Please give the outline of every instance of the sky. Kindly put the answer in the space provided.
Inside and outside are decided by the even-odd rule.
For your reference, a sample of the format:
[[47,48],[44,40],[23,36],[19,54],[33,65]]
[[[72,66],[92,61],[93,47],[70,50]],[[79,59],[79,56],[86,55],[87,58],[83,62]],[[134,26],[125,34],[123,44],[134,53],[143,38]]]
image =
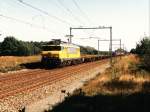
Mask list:
[[[22,3],[17,0],[0,0],[0,35],[1,33],[0,40],[1,42],[7,36],[13,36],[20,40],[27,41],[48,41],[52,39],[60,39],[66,42],[68,37],[65,36],[69,34],[69,27],[91,27],[108,26],[112,26],[112,35],[113,39],[121,39],[127,50],[130,50],[131,48],[135,48],[137,42],[145,36],[150,35],[150,29],[149,31],[150,21],[150,15],[149,0],[21,0],[26,3],[31,5],[41,10],[34,9]],[[87,39],[90,37],[97,37],[101,39],[109,39],[110,36],[109,29],[99,29],[97,30],[72,30],[73,37],[72,40],[73,43],[80,45],[95,47],[97,50],[97,39],[95,38]],[[100,41],[100,51],[109,50],[109,43],[107,40],[106,42]],[[113,47],[113,51],[119,47],[119,41],[113,41]]]

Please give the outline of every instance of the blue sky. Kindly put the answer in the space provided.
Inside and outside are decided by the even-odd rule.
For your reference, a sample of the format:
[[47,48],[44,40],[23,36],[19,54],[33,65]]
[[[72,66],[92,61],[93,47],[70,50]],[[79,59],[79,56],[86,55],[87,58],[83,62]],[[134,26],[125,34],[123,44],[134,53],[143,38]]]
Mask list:
[[[23,1],[41,9],[49,13],[49,15],[54,16],[60,19],[68,22],[70,24],[63,23],[53,18],[35,10],[22,4],[16,0],[0,0],[0,15],[8,16],[34,24],[34,25],[25,24],[18,22],[14,20],[10,20],[0,16],[0,33],[2,34],[0,37],[0,42],[5,38],[3,37],[11,35],[21,40],[30,41],[32,40],[37,41],[48,41],[54,38],[60,38],[63,40],[67,40],[66,36],[69,32],[69,27],[75,27],[84,26],[88,27],[103,26],[112,26],[113,30],[113,38],[121,38],[123,43],[125,44],[128,50],[134,47],[139,40],[145,35],[149,35],[149,7],[148,0],[75,0],[81,9],[84,13],[84,14],[78,9],[72,0],[23,0]],[[97,36],[101,38],[109,39],[109,30],[74,30],[73,33],[74,35],[73,42],[79,44],[84,45],[88,45],[97,48],[97,40],[91,39],[86,39],[82,40],[78,38],[86,38],[90,36]],[[100,42],[100,50],[108,50],[109,42]],[[113,48],[116,49],[116,46]]]

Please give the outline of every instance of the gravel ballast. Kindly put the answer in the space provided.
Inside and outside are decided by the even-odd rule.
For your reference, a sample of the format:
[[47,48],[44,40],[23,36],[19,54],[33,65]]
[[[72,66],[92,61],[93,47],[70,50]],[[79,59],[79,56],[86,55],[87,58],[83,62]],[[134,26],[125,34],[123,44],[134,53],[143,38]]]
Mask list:
[[0,100],[0,112],[17,112],[20,110],[25,109],[25,112],[43,112],[43,111],[51,108],[58,103],[63,101],[64,99],[64,98],[73,93],[74,90],[79,88],[87,81],[88,81],[96,76],[96,75],[105,71],[105,69],[109,67],[109,64],[107,63],[103,64],[100,65],[100,66],[93,68],[85,72],[77,74],[72,75],[66,79],[58,82],[53,83],[52,85],[41,87],[31,92],[31,91],[26,93],[22,93],[12,96]]

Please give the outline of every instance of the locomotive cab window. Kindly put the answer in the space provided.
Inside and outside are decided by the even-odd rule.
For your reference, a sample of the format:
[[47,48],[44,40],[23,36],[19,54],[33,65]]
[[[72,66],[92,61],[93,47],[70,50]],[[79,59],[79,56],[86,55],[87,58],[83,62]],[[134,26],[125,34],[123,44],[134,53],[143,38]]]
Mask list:
[[60,51],[61,50],[61,46],[44,46],[42,47],[43,51]]

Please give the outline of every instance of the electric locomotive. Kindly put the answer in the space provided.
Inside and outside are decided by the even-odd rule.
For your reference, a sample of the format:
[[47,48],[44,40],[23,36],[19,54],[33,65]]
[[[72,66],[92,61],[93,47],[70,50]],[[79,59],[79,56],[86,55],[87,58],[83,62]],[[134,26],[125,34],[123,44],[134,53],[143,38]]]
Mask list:
[[74,44],[71,44],[66,42],[62,42],[62,41],[58,39],[59,40],[53,40],[47,44],[42,46],[42,53],[41,51],[42,58],[41,62],[45,65],[54,66],[60,66],[60,65],[64,66],[74,64],[80,63],[84,60],[81,59],[80,52],[80,47]]

